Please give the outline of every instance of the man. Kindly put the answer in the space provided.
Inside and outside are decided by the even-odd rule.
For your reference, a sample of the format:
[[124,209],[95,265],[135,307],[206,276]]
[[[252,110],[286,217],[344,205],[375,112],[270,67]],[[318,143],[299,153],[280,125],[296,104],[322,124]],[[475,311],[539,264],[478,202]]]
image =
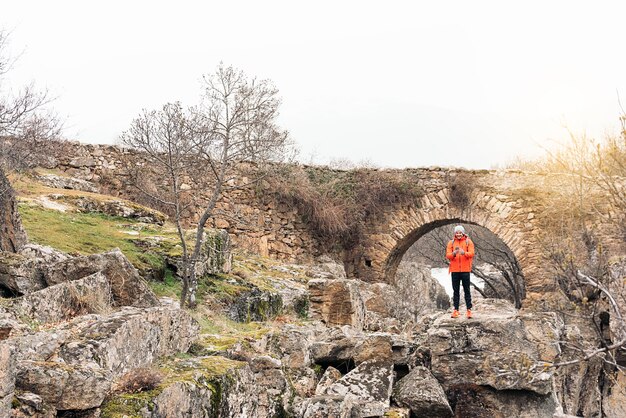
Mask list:
[[459,315],[460,289],[460,284],[462,281],[466,308],[466,314],[467,318],[472,318],[472,305],[470,287],[470,272],[472,268],[472,262],[474,255],[474,245],[467,235],[463,226],[459,225],[454,228],[454,239],[448,242],[446,252],[446,258],[450,261],[449,270],[452,276],[453,300],[454,310],[451,317],[456,319]]

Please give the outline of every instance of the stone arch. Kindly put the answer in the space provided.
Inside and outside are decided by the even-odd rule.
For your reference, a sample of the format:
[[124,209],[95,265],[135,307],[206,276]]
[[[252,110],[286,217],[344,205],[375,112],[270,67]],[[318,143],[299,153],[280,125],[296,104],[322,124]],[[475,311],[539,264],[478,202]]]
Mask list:
[[379,220],[365,235],[361,246],[346,264],[349,275],[367,281],[393,283],[396,271],[401,258],[411,245],[424,234],[437,227],[456,222],[474,224],[488,229],[504,242],[514,254],[524,274],[527,295],[545,291],[547,286],[540,268],[541,254],[537,243],[532,211],[525,207],[521,200],[512,200],[508,196],[492,194],[477,190],[472,193],[470,203],[464,208],[455,207],[448,199],[448,189],[441,189],[426,194],[413,205],[395,208]]

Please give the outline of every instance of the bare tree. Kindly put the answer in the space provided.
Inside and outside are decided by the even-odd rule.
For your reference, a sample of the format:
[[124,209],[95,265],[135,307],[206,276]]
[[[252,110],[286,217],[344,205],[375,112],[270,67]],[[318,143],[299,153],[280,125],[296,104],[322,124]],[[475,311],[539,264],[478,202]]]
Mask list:
[[6,84],[5,76],[11,68],[13,61],[7,52],[8,36],[6,31],[0,30],[0,217],[2,221],[0,227],[0,249],[4,251],[15,251],[26,242],[26,237],[21,225],[13,190],[6,174],[6,170],[20,168],[27,164],[28,158],[24,158],[36,149],[36,141],[59,136],[61,128],[61,124],[58,118],[53,114],[44,110],[45,105],[51,102],[47,92],[38,92],[32,84],[13,94]]
[[[257,181],[265,163],[278,161],[288,156],[292,148],[288,133],[276,124],[280,102],[277,89],[268,80],[258,81],[233,68],[219,65],[215,73],[204,76],[204,96],[200,106],[183,110],[180,104],[167,104],[158,112],[146,112],[131,123],[131,128],[121,135],[123,144],[146,152],[149,162],[161,167],[167,178],[168,197],[164,198],[158,184],[151,191],[144,185],[141,190],[163,204],[174,209],[174,217],[183,249],[183,260],[181,306],[195,307],[198,280],[195,267],[199,259],[206,225],[209,219],[215,215],[216,204],[224,191],[247,187]],[[198,206],[203,207],[196,224],[195,241],[192,249],[185,237],[182,223],[184,211]],[[246,164],[255,168],[246,176],[247,182],[242,176],[241,166]],[[194,184],[186,184],[185,190],[181,187],[184,178]]]
[[8,32],[0,30],[0,170],[22,168],[28,164],[28,155],[36,150],[41,141],[59,138],[62,128],[62,123],[55,113],[45,107],[53,100],[46,90],[41,91],[36,89],[32,83],[14,92],[6,86],[4,77],[11,68],[13,61],[7,52],[8,40]]

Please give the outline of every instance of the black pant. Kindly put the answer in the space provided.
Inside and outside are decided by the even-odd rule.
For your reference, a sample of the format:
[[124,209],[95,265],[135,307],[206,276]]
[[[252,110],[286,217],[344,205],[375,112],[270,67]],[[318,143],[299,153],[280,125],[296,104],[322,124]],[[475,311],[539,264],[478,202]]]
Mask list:
[[465,303],[467,309],[471,309],[472,305],[470,287],[470,272],[452,272],[453,301],[454,309],[459,310],[460,294],[460,286],[461,280],[463,285]]

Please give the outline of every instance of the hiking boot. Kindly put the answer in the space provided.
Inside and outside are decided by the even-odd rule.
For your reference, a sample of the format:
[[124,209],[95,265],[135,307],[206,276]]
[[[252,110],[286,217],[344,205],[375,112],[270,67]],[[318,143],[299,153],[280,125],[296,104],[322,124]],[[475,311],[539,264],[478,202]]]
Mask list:
[[468,308],[466,312],[466,316],[468,319],[472,318],[472,311],[469,309]]
[[451,317],[452,318],[458,318],[459,316],[459,311],[455,309],[452,314]]

